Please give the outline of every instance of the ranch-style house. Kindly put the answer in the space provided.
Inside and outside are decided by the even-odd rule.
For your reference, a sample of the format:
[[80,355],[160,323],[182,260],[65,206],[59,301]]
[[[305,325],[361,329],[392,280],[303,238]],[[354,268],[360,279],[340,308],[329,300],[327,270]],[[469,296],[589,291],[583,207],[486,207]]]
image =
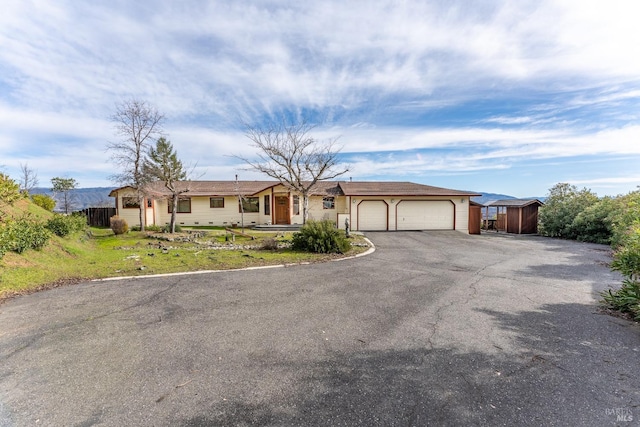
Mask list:
[[[334,221],[338,227],[343,228],[347,217],[352,230],[368,231],[423,230],[455,230],[465,233],[469,232],[470,197],[480,194],[407,182],[323,181],[316,184],[309,199],[309,219]],[[179,183],[186,192],[179,196],[176,224],[187,226],[238,226],[244,216],[244,226],[268,224],[302,224],[303,218],[301,195],[274,181],[187,181]],[[154,182],[148,187],[144,201],[144,225],[164,225],[169,223],[171,214],[170,193],[161,182]],[[111,191],[110,196],[115,198],[117,214],[126,220],[130,226],[139,225],[139,206],[134,188],[124,186]]]

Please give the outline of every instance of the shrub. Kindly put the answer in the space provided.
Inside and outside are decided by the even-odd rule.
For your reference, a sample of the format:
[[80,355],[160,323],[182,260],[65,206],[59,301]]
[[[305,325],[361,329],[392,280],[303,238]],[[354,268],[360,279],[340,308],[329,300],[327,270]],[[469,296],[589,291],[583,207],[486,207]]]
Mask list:
[[35,194],[30,197],[34,204],[48,211],[52,212],[55,208],[56,202],[53,198],[47,195],[41,194]]
[[[162,229],[162,232],[167,233],[171,233],[171,226],[170,224],[166,224]],[[174,229],[175,232],[182,232],[182,228],[177,224],[175,224]]]
[[575,232],[577,240],[587,242],[603,244],[610,244],[613,233],[613,222],[612,217],[616,212],[618,203],[612,197],[604,197],[595,203],[587,207],[574,218],[571,227]]
[[611,215],[610,215],[613,226],[613,235],[611,239],[611,246],[615,249],[623,245],[628,237],[630,228],[640,223],[640,190],[638,190],[616,198],[617,207]]
[[640,321],[640,282],[636,281],[637,280],[626,279],[620,289],[616,291],[609,290],[602,293],[603,298],[605,303],[611,308],[618,311],[631,314],[636,321]]
[[5,222],[0,222],[0,260],[6,252],[10,250],[10,235],[9,231],[12,220],[9,220]]
[[575,186],[565,183],[559,183],[551,188],[544,206],[540,209],[539,216],[539,231],[541,235],[552,237],[558,237],[568,239],[577,239],[579,232],[575,227],[574,221],[578,215],[590,206],[598,202],[598,197],[587,188],[580,190]]
[[612,270],[620,272],[625,278],[621,288],[616,291],[609,290],[601,294],[605,303],[611,308],[626,313],[630,313],[636,321],[640,321],[640,224],[636,223],[628,228],[624,234],[621,233],[620,242],[614,254],[614,259],[611,265]]
[[129,228],[127,223],[126,220],[117,216],[114,216],[110,218],[110,227],[113,231],[115,235],[118,235],[123,234],[128,232]]
[[636,280],[640,278],[640,225],[636,225],[629,228],[622,239],[622,243],[615,252],[613,257],[614,259],[611,265],[612,270],[620,272],[622,275],[631,280]]
[[30,216],[26,215],[16,220],[10,220],[5,224],[3,232],[3,241],[4,251],[10,250],[20,254],[29,249],[34,249],[39,250],[47,243],[51,235],[45,224],[34,219]]
[[261,245],[261,249],[264,250],[277,250],[278,248],[278,243],[276,239],[271,237],[264,240]]
[[86,228],[86,218],[80,214],[67,215],[55,214],[47,223],[47,228],[59,237],[64,237],[74,232],[82,230]]
[[147,225],[145,228],[146,231],[153,232],[162,232],[164,228],[158,225]]
[[346,253],[351,247],[350,243],[341,230],[337,229],[332,221],[327,220],[323,221],[316,221],[310,220],[302,227],[300,231],[293,235],[292,242],[292,249],[318,253]]
[[0,201],[10,205],[21,198],[22,196],[19,190],[19,185],[7,175],[0,173]]

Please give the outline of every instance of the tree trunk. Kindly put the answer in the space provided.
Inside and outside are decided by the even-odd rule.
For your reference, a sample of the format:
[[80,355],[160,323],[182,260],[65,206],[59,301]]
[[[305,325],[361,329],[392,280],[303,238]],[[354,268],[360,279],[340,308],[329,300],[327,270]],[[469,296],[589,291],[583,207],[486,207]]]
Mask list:
[[139,208],[139,215],[140,227],[140,231],[144,231],[145,230],[144,217],[144,209],[145,211],[144,199],[145,198],[140,195],[138,196]]
[[177,195],[174,195],[172,199],[172,210],[170,224],[170,231],[173,235],[174,232],[175,234],[176,211],[177,211],[178,197]]
[[309,197],[307,193],[302,193],[303,214],[303,225],[306,224],[308,217],[309,211],[308,213]]

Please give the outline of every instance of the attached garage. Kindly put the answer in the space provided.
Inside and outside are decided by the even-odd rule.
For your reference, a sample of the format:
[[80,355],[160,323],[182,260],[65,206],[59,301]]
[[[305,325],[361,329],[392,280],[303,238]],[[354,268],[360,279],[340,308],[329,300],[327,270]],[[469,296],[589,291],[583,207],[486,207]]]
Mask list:
[[358,229],[365,231],[381,231],[388,230],[388,206],[386,202],[381,200],[364,200],[358,204]]
[[455,227],[455,205],[449,200],[444,201],[406,200],[400,200],[396,206],[397,212],[396,216],[397,222],[396,230],[453,230]]

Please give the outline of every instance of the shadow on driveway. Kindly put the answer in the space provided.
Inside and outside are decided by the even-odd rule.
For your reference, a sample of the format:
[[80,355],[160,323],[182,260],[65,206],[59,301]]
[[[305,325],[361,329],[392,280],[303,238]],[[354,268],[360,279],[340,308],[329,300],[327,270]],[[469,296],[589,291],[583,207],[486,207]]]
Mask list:
[[318,425],[371,426],[404,425],[572,425],[599,426],[616,424],[617,413],[631,414],[636,421],[640,415],[640,396],[635,379],[637,373],[628,369],[636,365],[640,342],[625,342],[636,325],[612,318],[607,322],[613,325],[601,334],[592,334],[599,321],[593,319],[593,306],[575,304],[544,305],[540,310],[511,314],[485,310],[480,311],[493,317],[501,328],[514,334],[522,351],[518,354],[472,352],[461,353],[451,349],[412,349],[393,351],[359,351],[351,353],[336,353],[321,363],[260,366],[266,371],[283,369],[306,372],[296,394],[259,402],[237,399],[211,405],[203,414],[183,420],[178,424],[186,426],[231,425]]

